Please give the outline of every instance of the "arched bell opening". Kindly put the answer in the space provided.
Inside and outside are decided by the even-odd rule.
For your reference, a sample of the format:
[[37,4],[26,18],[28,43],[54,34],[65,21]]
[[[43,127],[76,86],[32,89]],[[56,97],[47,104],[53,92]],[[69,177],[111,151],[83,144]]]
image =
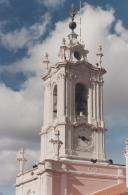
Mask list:
[[54,120],[57,116],[57,85],[55,85],[53,91],[53,118]]
[[88,98],[88,91],[85,85],[80,83],[77,83],[75,89],[75,112],[76,116],[87,116],[88,114],[88,104],[87,106]]

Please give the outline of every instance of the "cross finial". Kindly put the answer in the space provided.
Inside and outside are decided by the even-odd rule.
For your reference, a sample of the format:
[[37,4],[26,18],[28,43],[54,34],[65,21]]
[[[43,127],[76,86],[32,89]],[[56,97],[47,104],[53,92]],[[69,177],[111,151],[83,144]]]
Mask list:
[[102,46],[100,45],[98,49],[98,51],[96,55],[97,55],[98,59],[98,61],[97,66],[100,67],[101,67],[103,54],[102,50]]
[[25,152],[24,148],[21,148],[21,149],[18,156],[17,160],[19,163],[19,169],[21,175],[24,171],[25,165],[25,164],[27,160],[25,157]]

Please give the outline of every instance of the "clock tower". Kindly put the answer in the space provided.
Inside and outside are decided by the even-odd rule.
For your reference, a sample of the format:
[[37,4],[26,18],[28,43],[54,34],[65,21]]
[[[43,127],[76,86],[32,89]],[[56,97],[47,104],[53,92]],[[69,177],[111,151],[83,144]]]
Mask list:
[[69,25],[71,32],[66,39],[63,37],[59,50],[59,55],[58,62],[54,65],[50,63],[48,54],[46,52],[43,62],[46,67],[46,71],[42,78],[44,82],[44,105],[43,126],[40,133],[41,137],[41,151],[38,163],[31,169],[26,171],[25,168],[26,156],[22,148],[18,157],[19,165],[19,173],[16,178],[16,195],[84,195],[93,194],[94,193],[126,181],[125,167],[115,164],[114,165],[112,160],[107,160],[105,152],[105,136],[106,130],[104,125],[103,112],[103,77],[106,71],[102,66],[102,59],[103,55],[101,45],[99,48],[97,53],[98,61],[95,65],[88,62],[87,57],[88,51],[79,39],[78,35],[75,32],[76,24],[74,20],[76,14],[76,10],[72,8],[71,15],[71,21]]
[[55,65],[51,65],[48,58],[48,54],[46,54],[43,61],[47,68],[46,74],[42,76],[44,83],[44,119],[43,126],[41,132],[41,154],[40,161],[48,159],[69,159],[91,161],[89,160],[95,161],[102,162],[106,161],[105,150],[105,131],[103,115],[103,76],[106,72],[104,68],[102,68],[101,64],[103,55],[101,45],[97,54],[97,56],[99,59],[96,65],[89,63],[87,59],[87,54],[90,52],[84,48],[86,47],[78,40],[78,35],[74,32],[76,25],[74,18],[76,14],[76,10],[72,8],[71,15],[72,20],[69,26],[72,32],[68,35],[67,39],[63,38],[62,43],[59,50],[59,57],[58,61]]

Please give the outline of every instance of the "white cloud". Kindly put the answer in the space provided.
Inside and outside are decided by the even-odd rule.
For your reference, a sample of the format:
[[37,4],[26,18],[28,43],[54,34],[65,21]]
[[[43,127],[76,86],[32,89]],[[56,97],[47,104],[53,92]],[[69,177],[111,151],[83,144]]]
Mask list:
[[41,3],[42,3],[46,6],[52,8],[56,8],[56,6],[59,7],[57,6],[62,6],[63,4],[66,0],[37,0]]
[[16,31],[6,33],[0,32],[0,41],[1,45],[8,49],[14,50],[14,51],[21,48],[25,47],[29,47],[35,42],[33,41],[38,41],[39,37],[43,35],[46,31],[46,28],[49,23],[50,19],[50,15],[49,14],[45,14],[42,18],[40,22],[36,23],[28,28],[24,27],[19,30],[14,30]]
[[[0,84],[0,119],[1,123],[0,130],[0,134],[2,138],[0,145],[2,152],[0,159],[0,164],[4,163],[4,168],[2,168],[2,175],[4,175],[4,169],[10,173],[11,177],[1,178],[0,183],[9,182],[15,177],[15,171],[16,163],[13,162],[16,154],[16,150],[23,145],[32,148],[32,156],[35,156],[34,149],[35,147],[37,151],[39,147],[39,140],[38,133],[41,127],[42,119],[43,100],[42,95],[43,91],[42,86],[42,82],[39,75],[43,72],[44,68],[42,64],[42,55],[48,50],[51,62],[54,63],[57,61],[58,49],[62,39],[69,34],[68,25],[68,20],[57,23],[54,31],[50,34],[48,38],[41,43],[29,47],[28,56],[6,68],[9,72],[22,72],[27,75],[28,79],[22,86],[20,91],[16,92],[4,85]],[[113,10],[109,10],[105,11],[100,8],[96,8],[86,5],[82,11],[82,38],[85,43],[86,48],[90,50],[89,59],[92,63],[96,63],[96,50],[98,45],[102,44],[104,49],[104,57],[103,66],[109,71],[105,78],[105,98],[106,110],[105,112],[108,117],[108,121],[114,122],[110,120],[119,113],[122,115],[119,120],[127,121],[125,119],[128,114],[127,102],[128,98],[128,92],[126,89],[126,85],[128,82],[127,72],[128,72],[127,60],[128,48],[128,32],[122,24],[121,21],[116,21]],[[25,41],[18,38],[19,42],[14,45],[8,41],[9,46],[14,49],[24,45]],[[110,31],[113,24],[115,21],[115,32]],[[28,38],[24,38],[29,42],[32,37],[29,38],[29,34],[25,33]],[[31,77],[31,73],[35,73],[35,76]],[[36,35],[37,35],[35,26],[34,31]],[[79,32],[79,25],[76,31]],[[9,162],[5,159],[11,160]],[[7,143],[5,147],[5,142]]]
[[120,37],[121,35],[122,39],[128,41],[128,30],[126,30],[122,23],[123,22],[119,20],[116,25],[115,28],[116,31],[119,35]]

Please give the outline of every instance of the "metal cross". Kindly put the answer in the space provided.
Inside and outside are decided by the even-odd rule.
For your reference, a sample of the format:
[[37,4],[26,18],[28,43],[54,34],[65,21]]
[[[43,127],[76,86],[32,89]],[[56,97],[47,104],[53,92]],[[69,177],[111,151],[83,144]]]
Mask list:
[[53,148],[54,147],[56,151],[55,150],[56,154],[57,160],[61,159],[59,157],[61,145],[64,143],[60,140],[60,132],[58,131],[55,133],[56,139],[52,139],[49,141],[53,144]]

